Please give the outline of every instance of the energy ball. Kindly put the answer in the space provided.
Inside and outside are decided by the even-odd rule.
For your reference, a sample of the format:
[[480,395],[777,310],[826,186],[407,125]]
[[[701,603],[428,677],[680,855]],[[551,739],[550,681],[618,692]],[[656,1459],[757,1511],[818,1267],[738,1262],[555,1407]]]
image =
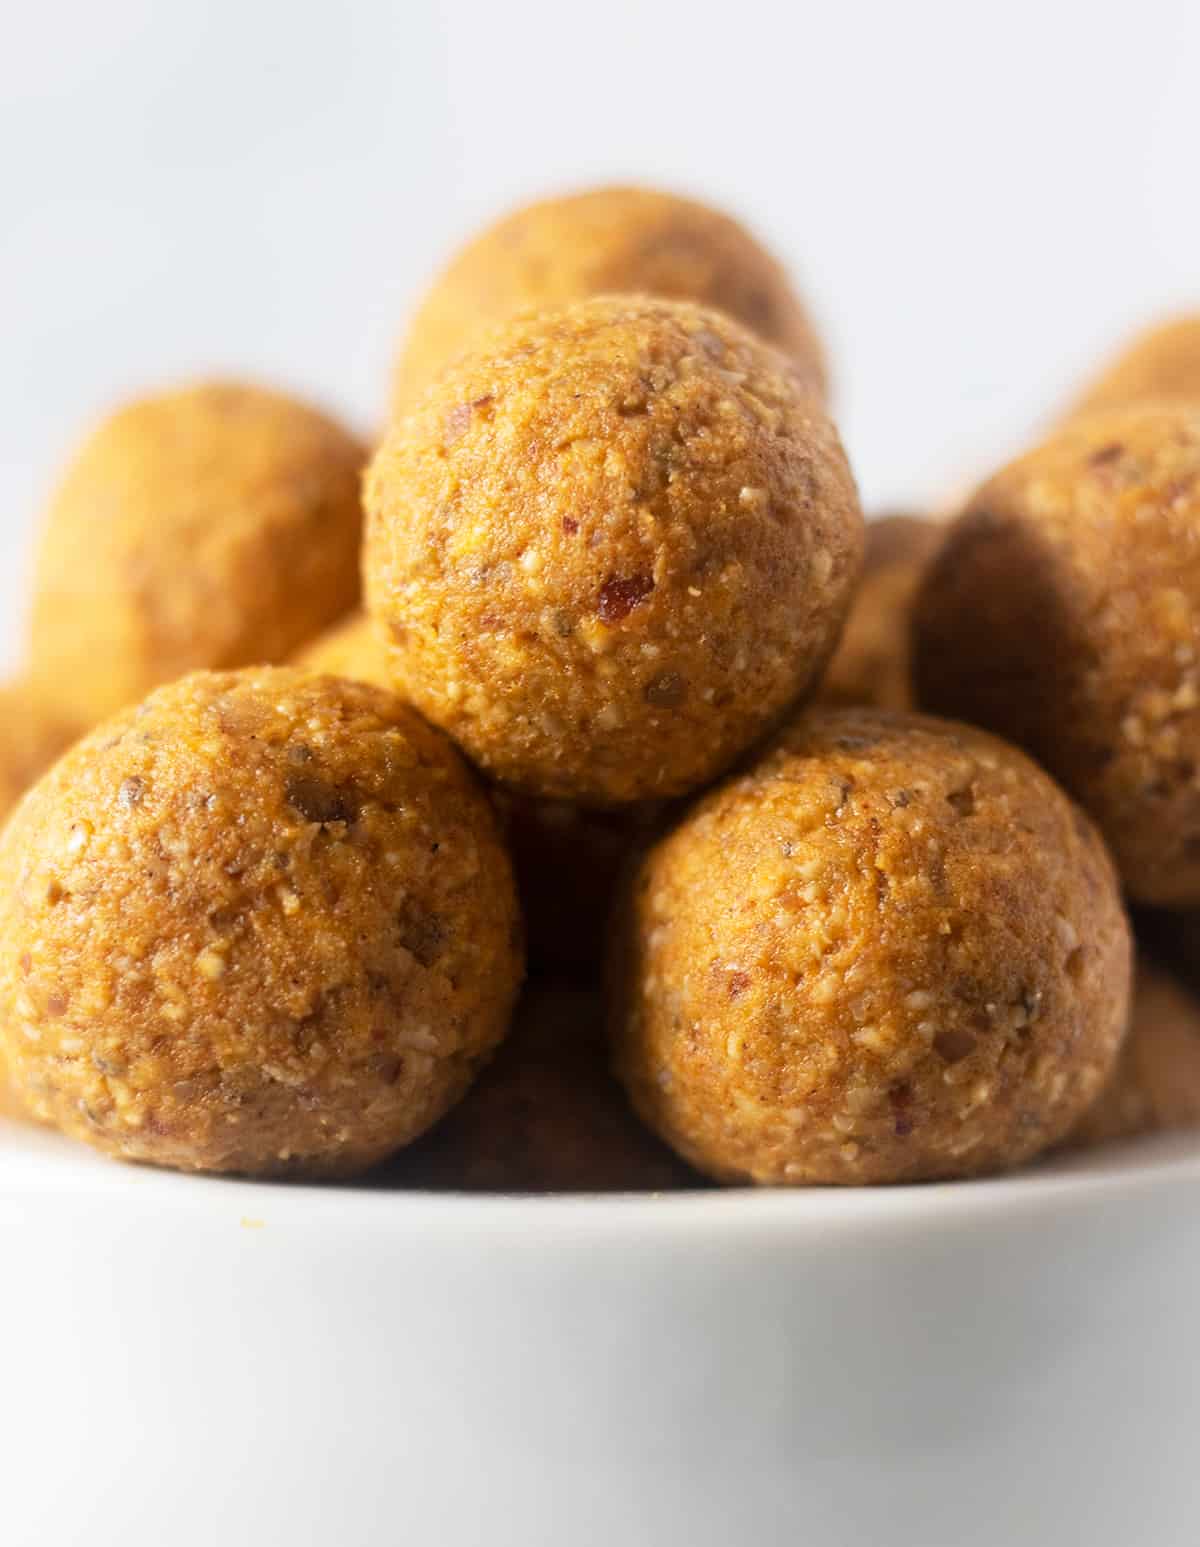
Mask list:
[[0,1033],[16,1084],[35,1115],[115,1156],[186,1169],[260,1174],[350,1175],[415,1139],[458,1099],[505,1032],[521,975],[520,928],[510,868],[488,804],[452,747],[396,699],[376,688],[278,667],[189,675],[98,728],[67,754],[26,797],[0,838]]
[[78,730],[47,705],[42,695],[27,682],[19,680],[0,685],[0,820],[6,817],[26,790],[76,738]]
[[555,307],[598,294],[632,292],[699,303],[723,311],[789,355],[797,372],[822,397],[827,387],[824,353],[813,327],[782,266],[740,224],[716,210],[678,196],[642,188],[615,187],[541,201],[506,215],[469,243],[441,274],[413,318],[397,367],[394,396],[396,412],[406,411],[433,378],[475,343],[480,333],[517,312]]
[[1073,409],[1074,415],[1117,409],[1149,399],[1200,403],[1200,314],[1174,319],[1138,335],[1089,387]]
[[709,794],[645,859],[636,876],[615,957],[613,1028],[620,1072],[642,1117],[696,1168],[724,1182],[870,1184],[968,1176],[1020,1165],[1067,1134],[1097,1096],[1114,1065],[1128,1018],[1131,943],[1115,875],[1100,838],[1086,818],[1034,763],[980,730],[931,718],[870,709],[814,710],[794,723],[754,767]]
[[971,499],[927,573],[915,610],[915,678],[921,707],[976,721],[1026,748],[1087,808],[1113,850],[1126,887],[1138,902],[1184,905],[1200,902],[1200,406],[1146,405],[1083,418],[995,476]]
[[40,693],[69,719],[89,725],[188,671],[281,661],[357,603],[361,531],[360,477],[366,454],[361,444],[327,416],[278,393],[235,383],[211,383],[145,397],[119,410],[100,426],[77,454],[50,506],[37,557],[31,645],[32,670]]
[[[600,968],[613,898],[619,878],[633,849],[662,826],[667,808],[662,803],[644,802],[609,810],[590,810],[568,802],[544,800],[494,791],[514,864],[524,919],[529,958],[543,967],[591,975]],[[388,686],[389,676],[384,644],[367,617],[356,615],[319,638],[296,657],[296,663],[312,670]]]
[[546,983],[531,986],[518,1007],[511,1036],[466,1098],[402,1162],[404,1180],[427,1187],[481,1191],[545,1192],[656,1191],[673,1189],[696,1182],[679,1160],[635,1119],[624,1092],[608,1070],[601,1000],[591,991]]
[[925,569],[943,533],[939,523],[908,515],[894,515],[868,522],[862,579],[838,646],[817,694],[818,702],[832,707],[862,705],[901,710],[914,708],[911,678],[910,625],[913,602]]
[[677,302],[607,296],[508,323],[442,377],[413,414],[393,428],[368,470],[364,573],[368,610],[387,633],[390,675],[397,689],[493,778],[523,793],[597,806],[676,797],[712,779],[777,724],[816,682],[837,640],[859,568],[863,527],[855,486],[835,430],[815,399],[800,389],[783,358],[717,312]]

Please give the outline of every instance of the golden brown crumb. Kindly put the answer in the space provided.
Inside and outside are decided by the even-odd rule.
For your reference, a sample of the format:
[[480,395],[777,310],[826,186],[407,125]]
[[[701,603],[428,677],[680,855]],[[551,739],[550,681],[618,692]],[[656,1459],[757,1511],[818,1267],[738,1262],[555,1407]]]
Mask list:
[[620,1068],[640,1115],[692,1164],[718,1179],[772,1184],[896,1182],[972,1175],[1018,1165],[1064,1136],[1096,1097],[1114,1064],[1128,1017],[1131,940],[1111,863],[1092,825],[1030,760],[979,730],[925,717],[851,708],[812,711],[795,722],[761,761],[705,798],[644,860],[636,879],[615,965],[613,1026]]
[[915,609],[914,672],[921,706],[975,721],[1025,747],[1086,807],[1112,848],[1127,889],[1137,901],[1178,905],[1200,902],[1200,547],[1194,539],[1200,516],[1200,406],[1145,405],[1081,419],[996,475],[978,491],[950,529],[924,581]]
[[450,263],[427,294],[412,321],[397,368],[393,403],[398,413],[407,410],[432,379],[468,349],[485,329],[520,311],[553,307],[603,293],[633,292],[694,302],[723,311],[789,355],[805,381],[823,396],[828,386],[823,351],[810,321],[779,263],[742,227],[726,215],[685,198],[642,188],[612,187],[544,200],[509,213],[477,236]]
[[1144,957],[1139,960],[1129,1034],[1117,1066],[1104,1091],[1073,1132],[1070,1141],[1073,1146],[1088,1147],[1146,1133],[1200,1127],[1200,1003],[1171,973]]
[[912,709],[913,697],[910,668],[910,626],[912,605],[923,574],[943,532],[936,522],[913,516],[897,515],[869,521],[866,530],[866,545],[862,578],[839,644],[818,691],[817,701],[831,707],[863,705],[895,709]]
[[236,383],[211,383],[141,398],[112,415],[90,437],[69,467],[49,511],[38,552],[32,627],[32,668],[39,690],[67,719],[87,726],[191,669],[280,661],[356,603],[361,532],[360,475],[366,453],[360,443],[325,415],[280,394]]
[[389,636],[389,669],[398,689],[498,781],[529,794],[598,806],[672,797],[710,780],[780,720],[818,678],[840,631],[860,562],[863,527],[855,487],[835,431],[814,398],[799,391],[783,359],[721,315],[680,302],[602,298],[509,323],[442,377],[418,411],[393,429],[366,476],[368,523],[364,570],[368,609]]
[[0,1034],[13,1076],[34,1114],[116,1156],[185,1168],[269,1174],[352,1174],[416,1138],[456,1100],[505,1031],[520,975],[519,924],[510,868],[489,807],[451,746],[391,695],[365,685],[278,668],[188,676],[103,725],[74,747],[26,797],[0,839]]
[[402,1162],[402,1177],[416,1185],[477,1191],[574,1192],[670,1190],[697,1181],[681,1162],[635,1119],[623,1091],[608,1070],[601,1001],[594,991],[536,982],[528,988],[517,1011],[511,1036],[467,1097]]

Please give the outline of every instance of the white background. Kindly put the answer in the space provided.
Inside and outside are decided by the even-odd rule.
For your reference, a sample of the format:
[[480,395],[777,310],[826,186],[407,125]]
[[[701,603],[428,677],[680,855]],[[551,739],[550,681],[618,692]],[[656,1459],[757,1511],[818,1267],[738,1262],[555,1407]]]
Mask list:
[[0,643],[16,643],[31,530],[57,468],[88,422],[118,395],[210,369],[251,373],[320,397],[369,428],[380,413],[392,344],[408,304],[453,243],[507,204],[550,188],[639,177],[699,194],[741,213],[792,265],[825,327],[836,367],[838,415],[869,506],[937,498],[1023,441],[1095,359],[1130,327],[1173,306],[1200,303],[1200,7],[1192,0],[1142,0],[1136,5],[920,0],[819,4],[734,0],[718,5],[447,0],[442,4],[260,0],[5,0],[0,9]]

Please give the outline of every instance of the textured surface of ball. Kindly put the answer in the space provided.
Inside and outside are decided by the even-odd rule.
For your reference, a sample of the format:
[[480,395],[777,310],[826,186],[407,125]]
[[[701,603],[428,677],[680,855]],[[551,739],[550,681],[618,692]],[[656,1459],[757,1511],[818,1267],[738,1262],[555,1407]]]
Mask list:
[[398,411],[407,407],[439,372],[472,346],[481,332],[516,312],[557,306],[603,293],[639,293],[699,303],[723,311],[789,355],[797,371],[820,394],[827,388],[824,355],[817,335],[783,268],[749,232],[725,214],[680,196],[634,187],[613,187],[544,200],[503,216],[462,249],[434,283],[412,320],[397,367],[394,398]]
[[1082,418],[984,484],[952,526],[925,578],[915,609],[915,681],[922,708],[976,721],[1026,748],[1087,808],[1108,840],[1130,894],[1140,902],[1182,905],[1200,902],[1200,409],[1156,404]]
[[89,437],[70,465],[47,514],[38,549],[30,656],[38,690],[69,719],[88,726],[194,668],[227,668],[280,661],[356,604],[361,524],[360,477],[366,452],[358,441],[324,414],[278,393],[232,382],[206,384],[144,397],[113,414]]
[[398,690],[492,777],[524,793],[600,806],[680,795],[714,777],[779,721],[812,688],[837,640],[860,564],[862,524],[855,487],[835,430],[814,398],[799,389],[783,358],[719,314],[681,303],[617,298],[597,299],[507,324],[442,377],[414,414],[395,427],[372,463],[366,482],[368,517],[364,570],[368,609],[388,638],[390,674]]
[[978,730],[929,718],[869,710],[813,711],[799,719],[754,767],[710,793],[643,861],[634,883],[614,965],[613,1030],[620,1070],[642,1117],[696,1168],[726,1182],[863,1184],[966,1176],[1016,1166],[1066,1135],[1099,1093],[1114,1065],[1127,1020],[1131,945],[1114,871],[1087,817],[1024,755]]
[[34,787],[0,840],[0,1029],[13,1078],[34,1114],[119,1157],[193,1169],[270,1174],[351,1174],[416,1138],[461,1095],[505,1031],[521,973],[518,918],[510,867],[486,800],[450,745],[392,696],[370,687],[278,668],[190,675],[95,729]]

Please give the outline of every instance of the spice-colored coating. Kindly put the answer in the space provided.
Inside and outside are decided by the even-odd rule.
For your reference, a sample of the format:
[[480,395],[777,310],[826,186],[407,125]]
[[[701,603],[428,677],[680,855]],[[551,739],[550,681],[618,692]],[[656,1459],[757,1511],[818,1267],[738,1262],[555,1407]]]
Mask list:
[[920,704],[932,711],[969,718],[1024,746],[1089,810],[1110,845],[1128,890],[1138,901],[1182,905],[1200,901],[1200,407],[1145,405],[1079,420],[984,484],[951,529],[927,574],[915,608],[914,672]]
[[361,526],[360,478],[366,452],[360,443],[324,414],[277,393],[234,383],[210,383],[142,398],[117,411],[94,432],[71,463],[48,513],[38,553],[32,625],[32,667],[40,691],[69,718],[87,726],[190,670],[280,661],[357,603]]
[[1171,973],[1143,956],[1138,959],[1129,1032],[1114,1072],[1100,1096],[1067,1140],[1072,1147],[1088,1147],[1145,1134],[1200,1127],[1200,1001]]
[[694,1175],[634,1117],[624,1092],[608,1070],[601,1000],[590,990],[534,982],[519,1004],[509,1039],[465,1099],[401,1163],[403,1179],[421,1186],[479,1191],[572,1192],[667,1190],[696,1183]]
[[[633,849],[663,824],[665,808],[658,802],[637,803],[612,810],[591,810],[566,802],[543,800],[494,790],[513,860],[524,917],[529,959],[544,966],[591,974],[601,965],[615,886]],[[368,618],[358,613],[302,650],[295,663],[311,670],[389,686],[386,647]]]
[[1150,399],[1200,403],[1200,314],[1176,318],[1138,335],[1090,385],[1072,410],[1072,416],[1120,408]]
[[508,323],[443,376],[415,413],[394,427],[367,472],[365,578],[368,610],[389,633],[389,667],[396,687],[496,780],[526,793],[599,806],[680,795],[711,779],[782,719],[818,678],[839,634],[860,563],[863,526],[855,486],[835,431],[816,400],[799,390],[782,357],[718,313],[678,302],[607,297]]
[[6,817],[26,790],[76,738],[78,730],[47,705],[42,695],[27,681],[17,680],[0,685],[0,820]]
[[723,213],[676,195],[635,187],[611,187],[548,199],[511,212],[483,231],[456,255],[428,292],[412,321],[397,366],[394,395],[395,412],[405,412],[435,376],[472,346],[484,330],[518,312],[554,307],[602,293],[638,293],[694,302],[723,311],[789,355],[802,378],[823,397],[828,389],[824,354],[814,328],[780,264],[743,227]]
[[757,765],[713,792],[642,862],[614,963],[614,1029],[620,1068],[640,1115],[693,1165],[724,1182],[864,1184],[966,1176],[1019,1165],[1064,1136],[1093,1101],[1112,1069],[1127,1021],[1131,943],[1112,865],[1091,823],[1032,762],[1004,743],[965,725],[871,709],[814,710],[794,723]]
[[190,1169],[269,1174],[352,1175],[416,1138],[458,1098],[506,1030],[521,973],[519,923],[510,867],[487,802],[451,746],[392,696],[369,686],[280,668],[188,676],[94,730],[29,793],[0,839],[0,1032],[13,1076],[34,1113],[115,1156]]
[[912,604],[925,569],[941,539],[942,529],[937,522],[898,514],[868,522],[862,578],[838,646],[818,691],[817,702],[831,707],[861,705],[895,709],[912,709],[913,701],[910,666],[910,629]]

